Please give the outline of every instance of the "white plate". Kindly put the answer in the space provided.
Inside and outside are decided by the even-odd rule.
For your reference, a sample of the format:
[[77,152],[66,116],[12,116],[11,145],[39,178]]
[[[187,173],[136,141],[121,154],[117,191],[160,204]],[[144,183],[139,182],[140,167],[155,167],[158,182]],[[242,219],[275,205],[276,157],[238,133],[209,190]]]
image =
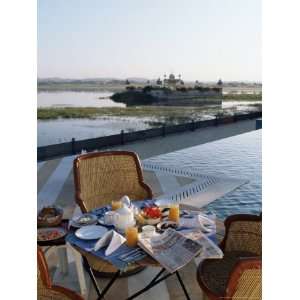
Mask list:
[[86,240],[97,239],[101,238],[107,231],[107,228],[97,225],[88,225],[78,229],[75,233],[75,234],[78,238]]

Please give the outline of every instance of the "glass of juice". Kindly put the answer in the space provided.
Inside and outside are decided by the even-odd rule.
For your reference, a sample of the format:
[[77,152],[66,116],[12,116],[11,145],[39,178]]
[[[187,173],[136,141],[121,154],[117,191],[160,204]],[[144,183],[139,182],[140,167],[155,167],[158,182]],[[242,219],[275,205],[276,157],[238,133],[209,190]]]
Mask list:
[[169,215],[169,220],[175,222],[179,222],[180,211],[179,208],[179,204],[173,204],[170,206]]
[[112,200],[111,204],[112,210],[116,210],[122,207],[123,205],[122,201],[118,200]]
[[128,227],[127,229],[126,227],[125,234],[126,238],[126,242],[129,247],[133,247],[137,246],[138,236],[138,228],[136,227]]

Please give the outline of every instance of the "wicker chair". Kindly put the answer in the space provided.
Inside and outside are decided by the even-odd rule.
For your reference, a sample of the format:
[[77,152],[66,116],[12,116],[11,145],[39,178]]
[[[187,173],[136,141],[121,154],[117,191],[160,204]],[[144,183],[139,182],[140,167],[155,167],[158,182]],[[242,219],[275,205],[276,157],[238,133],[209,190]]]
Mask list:
[[127,194],[131,199],[136,200],[148,199],[152,198],[152,192],[149,186],[144,182],[140,162],[138,157],[134,152],[120,151],[110,151],[108,152],[99,152],[86,154],[78,156],[74,161],[74,175],[76,195],[74,196],[83,213],[89,211],[97,207],[105,205],[109,203],[113,200],[117,200]]
[[225,221],[225,236],[220,245],[224,253],[223,259],[208,259],[204,260],[199,264],[197,272],[197,279],[200,286],[207,298],[212,300],[221,299],[261,299],[261,258],[262,248],[261,240],[262,236],[261,229],[261,224],[262,216],[257,216],[251,215],[241,214],[228,217]]
[[[95,208],[111,203],[112,200],[119,200],[123,195],[128,195],[130,199],[135,200],[152,199],[152,190],[143,180],[142,170],[138,156],[134,152],[122,151],[109,151],[107,152],[96,152],[78,156],[74,161],[73,167],[75,187],[75,195],[76,201],[82,212],[87,212]],[[89,264],[92,268],[103,276],[108,275],[117,271],[117,269],[110,264],[97,258],[90,254],[85,254]],[[141,269],[133,265],[130,269],[132,273]]]
[[37,276],[37,299],[42,300],[46,299],[59,300],[66,299],[81,300],[85,299],[73,291],[67,288],[60,286],[56,285],[52,285],[51,280],[48,269],[48,266],[44,255],[42,250],[38,246],[37,253],[37,261],[38,265]]

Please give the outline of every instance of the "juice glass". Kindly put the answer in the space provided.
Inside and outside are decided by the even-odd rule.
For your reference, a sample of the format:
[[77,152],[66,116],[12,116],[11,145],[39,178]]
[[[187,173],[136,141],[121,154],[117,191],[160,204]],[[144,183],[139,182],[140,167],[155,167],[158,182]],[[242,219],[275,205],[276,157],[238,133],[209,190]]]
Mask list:
[[122,207],[123,205],[122,201],[118,200],[112,200],[111,204],[112,210],[116,210]]
[[129,247],[135,247],[137,245],[138,237],[138,231],[137,227],[128,227],[127,229],[126,227],[125,234],[126,238],[126,242]]
[[169,217],[168,217],[170,221],[177,222],[179,222],[180,211],[179,210],[179,204],[172,204],[170,207],[169,213]]

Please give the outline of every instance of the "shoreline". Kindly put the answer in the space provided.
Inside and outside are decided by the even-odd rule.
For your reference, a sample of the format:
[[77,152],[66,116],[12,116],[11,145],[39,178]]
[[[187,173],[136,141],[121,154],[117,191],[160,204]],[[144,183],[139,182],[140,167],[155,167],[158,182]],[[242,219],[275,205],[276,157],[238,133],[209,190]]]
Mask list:
[[[155,118],[159,121],[172,121],[176,120],[181,121],[185,121],[195,119],[201,119],[202,115],[229,114],[234,113],[235,109],[233,108],[221,108],[217,106],[190,107],[174,106],[133,106],[124,108],[120,107],[41,107],[37,109],[37,119],[40,120],[73,119],[95,119],[101,117],[116,117]],[[261,110],[261,103],[246,104],[245,107],[253,107],[253,110]]]

